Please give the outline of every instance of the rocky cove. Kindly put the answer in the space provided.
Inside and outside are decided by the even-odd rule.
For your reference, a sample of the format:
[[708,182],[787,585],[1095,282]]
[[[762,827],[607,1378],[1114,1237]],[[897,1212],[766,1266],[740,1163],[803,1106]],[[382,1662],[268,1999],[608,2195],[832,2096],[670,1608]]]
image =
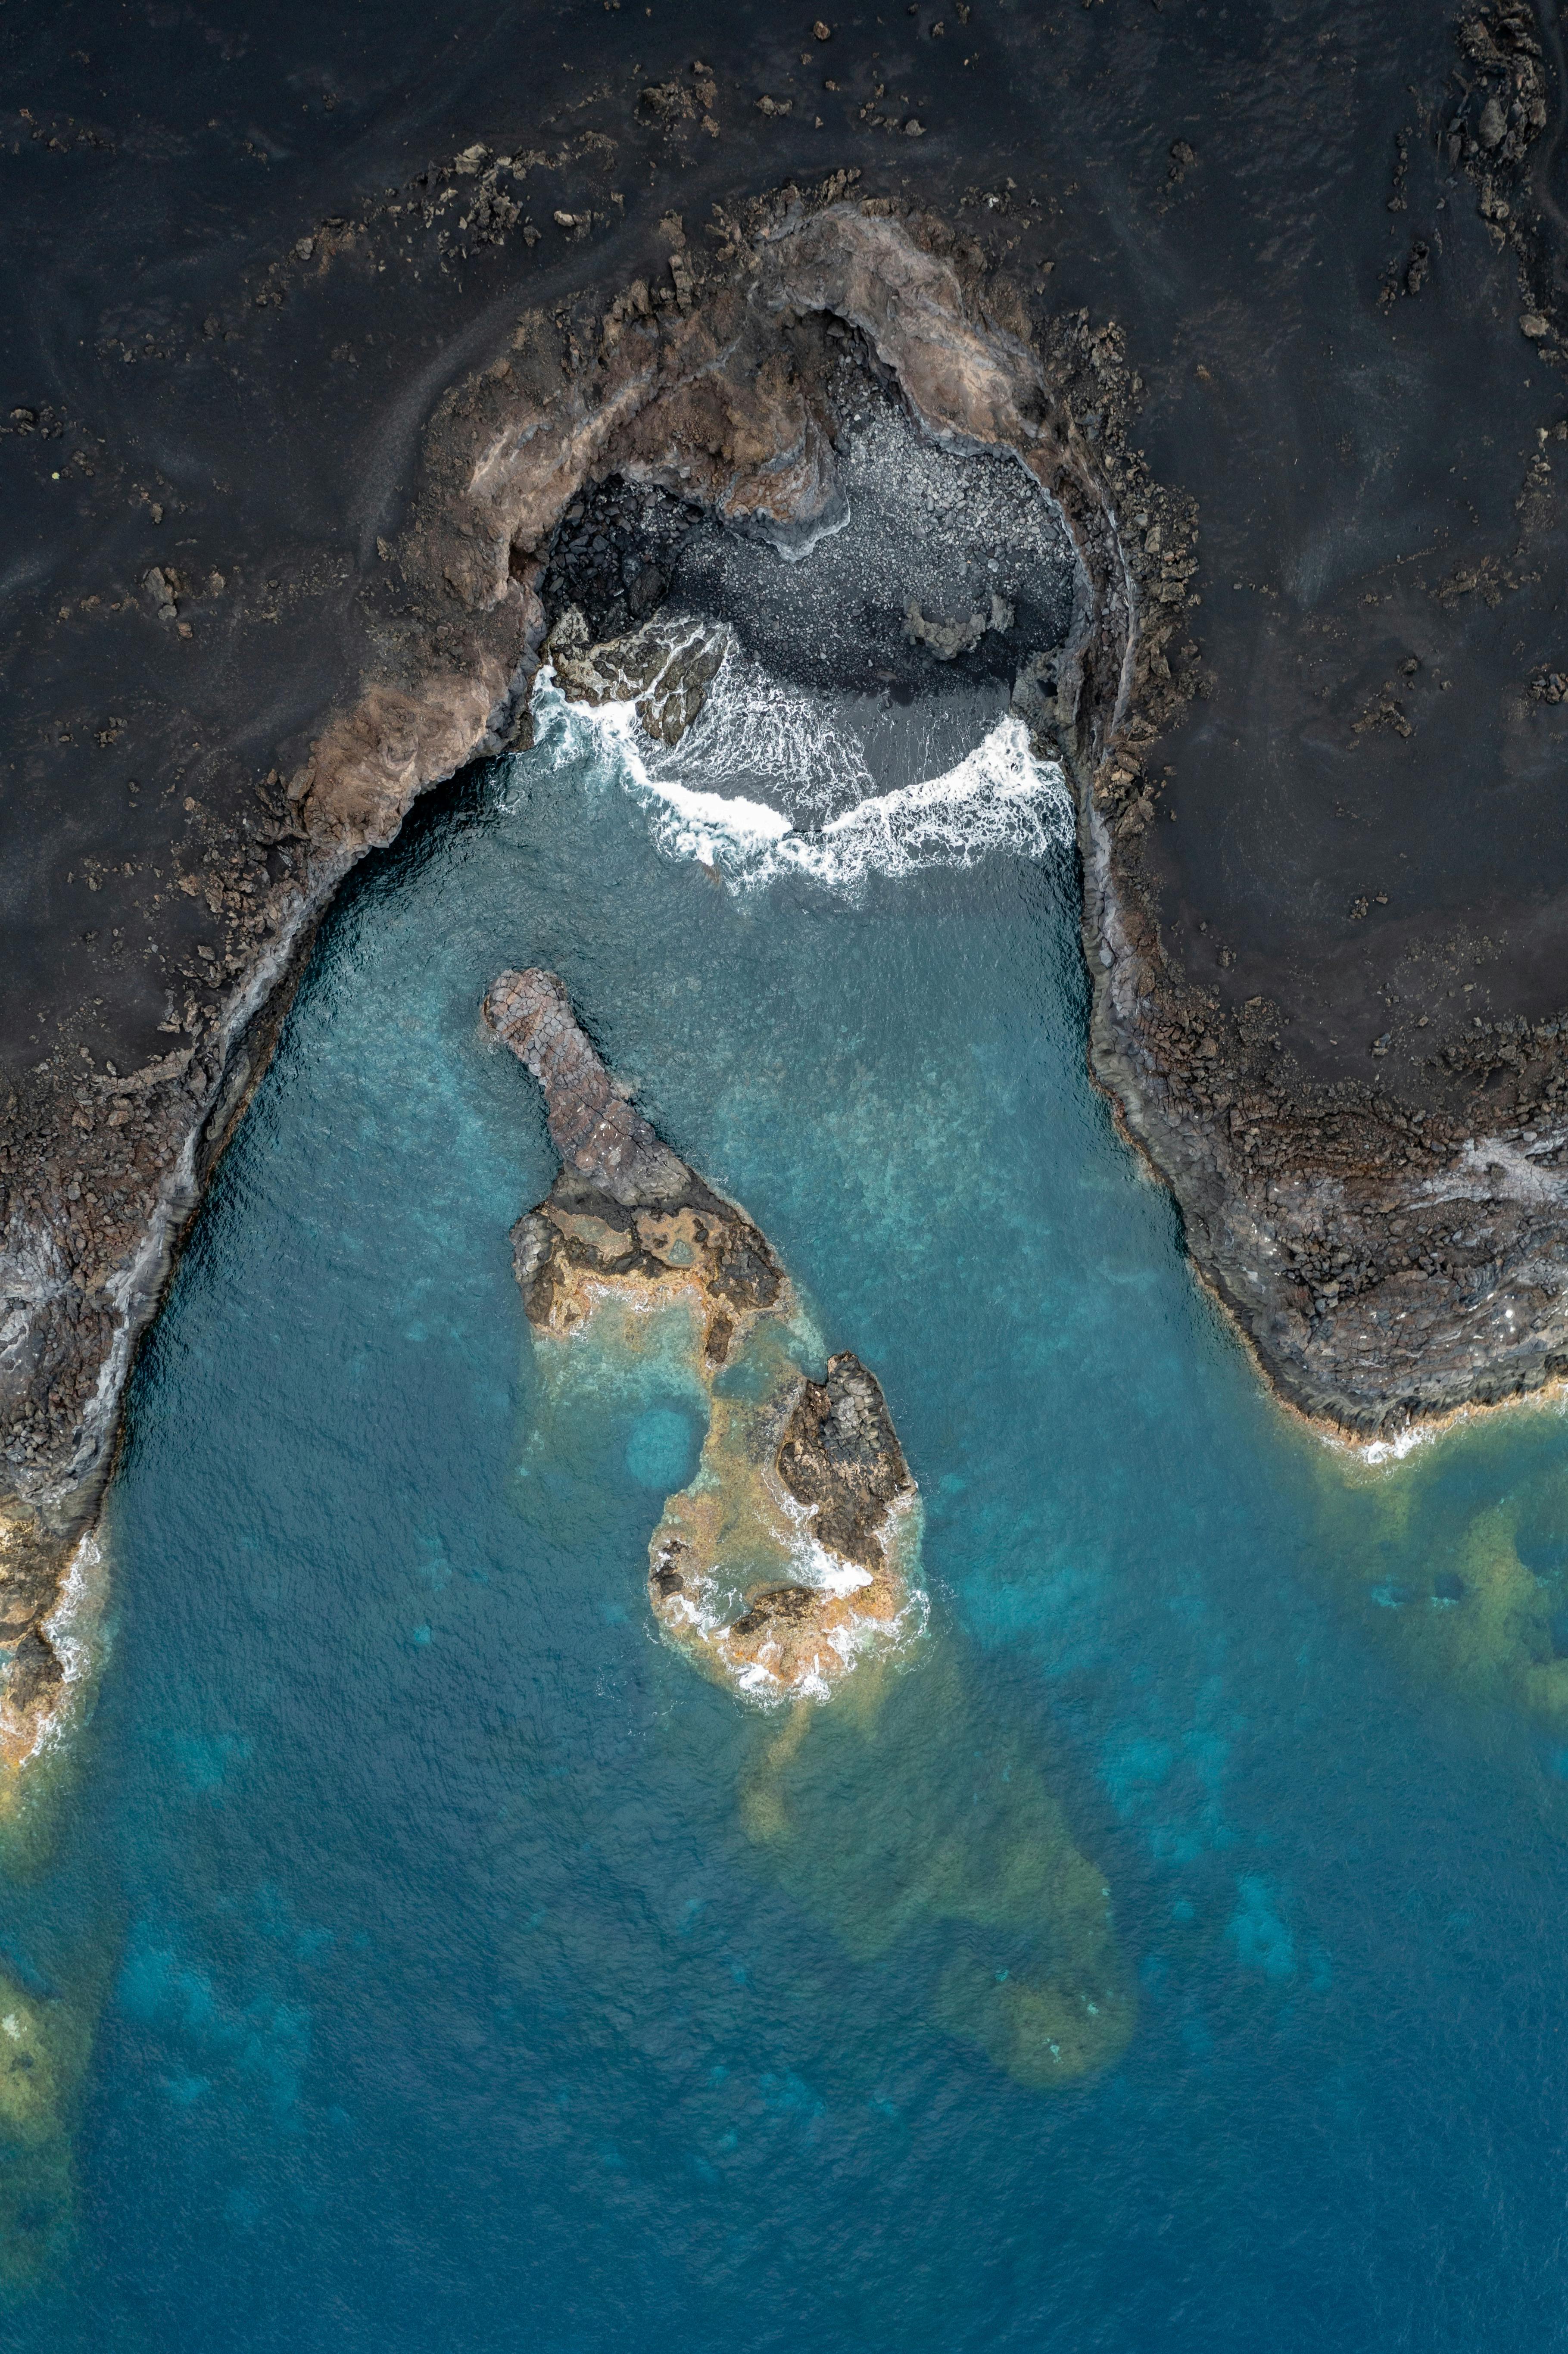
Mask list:
[[1202,520],[1179,486],[1155,481],[1134,440],[1142,389],[1136,350],[1117,323],[1066,310],[1036,327],[1017,288],[969,235],[916,203],[862,195],[844,173],[736,207],[701,249],[673,220],[666,274],[519,318],[434,406],[418,492],[400,532],[379,543],[369,663],[355,695],[322,713],[304,757],[258,781],[254,816],[222,821],[196,804],[183,853],[155,875],[145,919],[170,945],[165,1053],[126,1073],[60,1047],[13,1082],[5,1119],[4,1639],[10,1652],[0,1723],[7,1760],[24,1760],[68,1698],[48,1622],[111,1465],[124,1376],[185,1226],[265,1064],[321,913],[359,857],[391,840],[416,797],[526,730],[530,688],[552,627],[563,673],[616,646],[614,677],[657,730],[667,722],[649,627],[663,604],[673,514],[796,553],[835,524],[844,406],[868,383],[946,451],[989,454],[1020,469],[1071,542],[1075,585],[1065,627],[1033,644],[1005,599],[939,613],[902,599],[908,662],[996,675],[1042,758],[1058,760],[1077,801],[1093,1068],[1134,1142],[1178,1198],[1195,1268],[1225,1304],[1283,1399],[1342,1431],[1366,1436],[1540,1387],[1568,1365],[1561,1119],[1568,1051],[1555,1020],[1478,1024],[1433,1002],[1431,1054],[1399,1090],[1379,1085],[1375,1043],[1365,1078],[1324,1080],[1296,1060],[1278,1006],[1264,995],[1233,1005],[1167,942],[1154,846],[1169,798],[1163,747],[1212,683],[1196,638]]

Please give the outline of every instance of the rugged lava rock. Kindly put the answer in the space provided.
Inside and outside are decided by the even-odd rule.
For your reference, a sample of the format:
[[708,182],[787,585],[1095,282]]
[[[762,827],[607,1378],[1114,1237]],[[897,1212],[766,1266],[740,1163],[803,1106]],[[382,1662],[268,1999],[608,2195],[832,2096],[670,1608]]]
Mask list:
[[583,615],[588,638],[598,642],[622,637],[657,610],[668,595],[683,546],[703,520],[704,507],[651,483],[619,478],[598,485],[567,506],[556,531],[540,588],[545,613],[553,628],[573,606]]
[[846,1353],[831,1359],[823,1384],[807,1383],[786,1427],[778,1459],[779,1475],[792,1495],[815,1513],[814,1532],[821,1542],[846,1559],[869,1568],[881,1564],[879,1528],[888,1509],[912,1485],[878,1384],[853,1356]]
[[725,658],[729,637],[724,629],[696,619],[661,618],[620,639],[589,645],[587,621],[576,607],[567,609],[546,639],[544,651],[568,698],[593,706],[614,701],[630,701],[646,733],[670,746],[677,743],[699,715],[708,688]]
[[[696,1479],[669,1501],[650,1549],[650,1601],[666,1631],[711,1671],[758,1697],[821,1694],[849,1670],[868,1644],[885,1644],[912,1613],[909,1564],[918,1532],[916,1490],[877,1381],[852,1353],[832,1356],[820,1384],[802,1371],[789,1345],[796,1309],[787,1278],[759,1229],[676,1156],[619,1093],[575,1017],[560,980],[538,970],[501,975],[484,1002],[484,1020],[539,1081],[562,1170],[548,1196],[514,1229],[514,1262],[529,1320],[546,1350],[588,1339],[609,1347],[608,1311],[690,1311],[698,1338],[693,1365],[709,1395],[709,1430]],[[738,1396],[715,1394],[715,1379],[746,1352],[765,1377]],[[792,1561],[810,1573],[778,1581],[758,1572]]]

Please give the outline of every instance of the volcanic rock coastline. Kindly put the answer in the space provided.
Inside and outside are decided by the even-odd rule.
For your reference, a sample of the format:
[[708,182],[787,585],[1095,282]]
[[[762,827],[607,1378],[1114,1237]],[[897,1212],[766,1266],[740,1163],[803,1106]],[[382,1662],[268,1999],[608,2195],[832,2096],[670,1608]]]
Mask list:
[[[156,1306],[175,1248],[269,1054],[320,915],[355,861],[391,841],[416,797],[470,761],[520,740],[550,619],[562,664],[641,705],[652,727],[679,726],[703,680],[670,664],[657,531],[639,559],[635,532],[587,530],[647,496],[797,548],[833,516],[845,374],[880,385],[946,446],[1015,459],[1061,512],[1080,567],[1075,614],[1065,644],[1019,651],[1012,697],[1041,756],[1059,758],[1078,797],[1093,1066],[1131,1137],[1177,1195],[1193,1257],[1288,1402],[1361,1434],[1535,1388],[1568,1369],[1568,1032],[1557,1018],[1434,1022],[1431,1054],[1385,1086],[1378,1040],[1365,1078],[1323,1077],[1297,1053],[1272,997],[1233,1001],[1182,942],[1170,899],[1170,749],[1214,682],[1193,634],[1200,556],[1194,504],[1155,479],[1131,438],[1144,387],[1120,328],[1065,309],[1041,323],[975,238],[914,203],[857,194],[855,172],[723,212],[706,254],[673,229],[670,276],[524,317],[435,408],[418,492],[396,538],[378,541],[382,588],[367,608],[370,657],[356,695],[330,706],[302,758],[258,779],[259,819],[220,823],[187,796],[190,835],[139,914],[171,947],[163,1050],[130,1071],[58,1049],[9,1083],[0,1157],[5,1221],[0,1382],[5,1421],[0,1594],[5,1632],[0,1731],[8,1756],[28,1754],[61,1689],[45,1620],[109,1475],[131,1352]],[[1003,617],[920,615],[910,640],[947,673],[1008,643]],[[1500,175],[1531,171],[1531,110],[1489,149],[1478,90],[1458,145],[1495,212]],[[597,611],[563,634],[551,579],[599,565],[599,539],[619,564]],[[159,613],[202,610],[177,567],[162,572]],[[1493,74],[1500,91],[1529,53],[1519,37]],[[109,906],[122,885],[92,870]]]
[[726,652],[726,634],[698,620],[652,620],[623,637],[590,645],[587,622],[576,607],[568,607],[552,630],[543,647],[559,685],[570,700],[593,706],[613,702],[630,702],[646,735],[669,746],[678,742],[696,718]]
[[[666,1633],[715,1675],[754,1696],[775,1699],[826,1694],[873,1642],[886,1642],[912,1611],[907,1568],[917,1527],[916,1490],[876,1379],[850,1352],[832,1356],[820,1383],[799,1367],[788,1346],[796,1307],[787,1277],[758,1228],[680,1159],[617,1090],[554,973],[533,970],[502,974],[483,1002],[484,1023],[538,1080],[562,1169],[550,1193],[513,1231],[514,1263],[527,1316],[543,1349],[588,1344],[611,1306],[639,1318],[689,1308],[696,1328],[695,1372],[708,1396],[709,1429],[696,1480],[669,1500],[650,1548],[649,1599]],[[715,1394],[715,1383],[748,1349],[768,1377],[738,1400]],[[774,1577],[766,1569],[795,1558],[817,1566],[814,1579]]]
[[499,355],[440,400],[428,437],[423,488],[389,561],[401,592],[378,626],[376,660],[356,702],[328,717],[301,765],[258,786],[262,822],[207,831],[207,845],[151,909],[205,907],[218,946],[190,957],[191,992],[170,997],[169,1030],[190,1039],[128,1075],[52,1057],[12,1089],[4,1151],[7,1224],[0,1365],[7,1427],[0,1566],[8,1619],[22,1625],[0,1700],[7,1755],[30,1755],[62,1685],[45,1628],[51,1590],[58,1589],[109,1475],[130,1354],[156,1306],[174,1251],[270,1052],[321,913],[356,859],[390,842],[418,793],[523,734],[546,626],[540,588],[571,504],[597,483],[642,482],[748,531],[796,540],[835,514],[833,383],[863,370],[906,398],[923,429],[960,447],[1018,450],[1064,507],[1086,563],[1081,617],[1069,654],[1026,684],[1035,716],[1057,709],[1091,742],[1101,739],[1118,699],[1128,633],[1127,578],[1087,449],[1065,393],[1089,352],[1082,322],[1064,323],[1054,359],[1056,393],[1022,342],[1023,313],[980,310],[983,256],[940,222],[845,194],[853,174],[835,175],[808,202],[792,189],[730,219],[713,255],[690,257],[659,302],[640,281],[595,321],[587,357],[576,322],[531,314]]

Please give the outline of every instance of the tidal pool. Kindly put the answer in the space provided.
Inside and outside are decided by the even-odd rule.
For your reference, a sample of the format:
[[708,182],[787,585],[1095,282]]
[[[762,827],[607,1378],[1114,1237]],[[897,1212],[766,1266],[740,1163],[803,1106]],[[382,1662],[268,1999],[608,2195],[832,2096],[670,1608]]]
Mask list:
[[[337,908],[137,1372],[128,1442],[103,1534],[113,1638],[92,1715],[32,1840],[12,1826],[0,1898],[0,2311],[6,2348],[149,2349],[824,2349],[1546,2348],[1563,2343],[1568,1738],[1555,1662],[1568,1645],[1568,1432],[1550,1409],[1488,1416],[1370,1469],[1277,1410],[1190,1278],[1170,1201],[1139,1173],[1086,1077],[1075,876],[1062,792],[993,733],[956,785],[867,813],[807,856],[731,837],[544,689],[538,743],[423,810]],[[481,1034],[479,1001],[503,964],[553,968],[662,1135],[758,1220],[819,1328],[875,1371],[924,1500],[924,1630],[820,1705],[754,1708],[660,1639],[646,1601],[647,1547],[665,1495],[698,1466],[708,1405],[679,1348],[652,1346],[567,1411],[542,1392],[506,1237],[556,1172],[534,1087]]]

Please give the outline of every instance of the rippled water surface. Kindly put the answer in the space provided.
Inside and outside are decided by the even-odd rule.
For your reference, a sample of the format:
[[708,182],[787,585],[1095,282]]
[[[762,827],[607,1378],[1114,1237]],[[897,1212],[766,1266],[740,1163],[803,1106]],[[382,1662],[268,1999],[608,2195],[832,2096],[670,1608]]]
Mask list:
[[[1381,1466],[1353,1463],[1278,1412],[1192,1282],[1170,1201],[1140,1175],[1086,1079],[1075,879],[1059,790],[992,728],[959,782],[795,855],[761,819],[727,828],[544,695],[540,743],[421,816],[338,908],[143,1360],[106,1533],[115,1638],[94,1721],[0,1882],[0,2030],[2,2330],[17,2349],[1257,2349],[1559,2346],[1563,2327],[1568,1453],[1555,1412],[1493,1416]],[[675,1147],[763,1225],[827,1337],[877,1372],[924,1495],[929,1624],[902,1672],[795,1719],[740,1703],[655,1639],[644,1591],[647,1539],[702,1441],[698,1406],[657,1352],[545,1428],[506,1235],[555,1172],[533,1086],[478,1030],[479,997],[503,964],[559,970],[612,1066]],[[1091,1969],[1105,1980],[1094,2026],[1049,2011],[1050,1988]]]

